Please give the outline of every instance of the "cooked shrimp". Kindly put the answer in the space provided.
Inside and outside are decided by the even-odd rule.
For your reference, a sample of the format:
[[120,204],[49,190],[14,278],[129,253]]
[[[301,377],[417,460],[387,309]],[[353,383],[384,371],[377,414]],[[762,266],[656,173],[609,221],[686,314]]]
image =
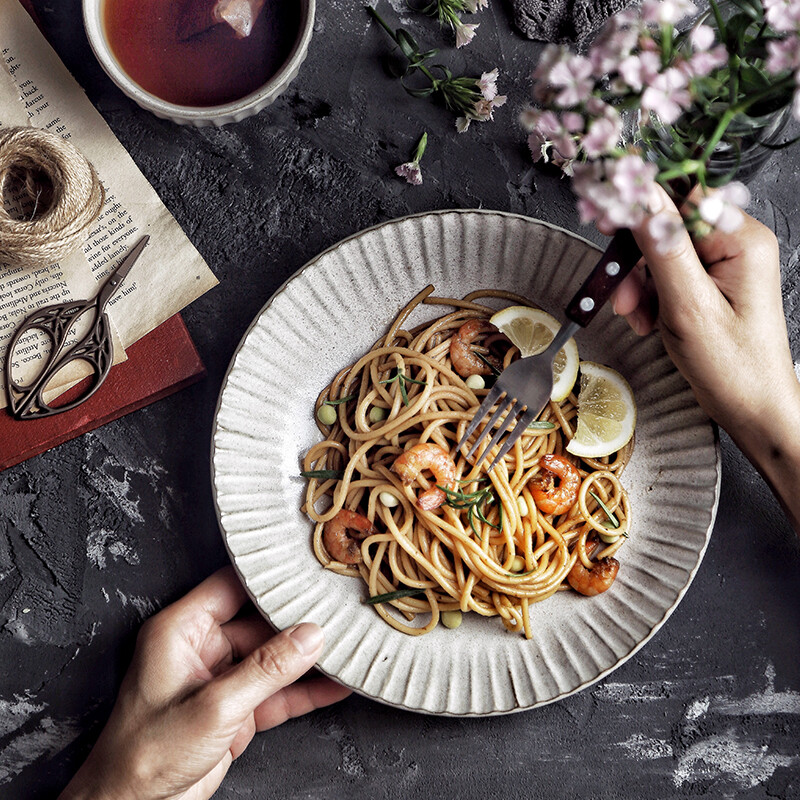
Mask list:
[[[557,515],[565,513],[576,501],[581,483],[580,474],[575,466],[564,456],[553,454],[541,456],[539,463],[542,471],[530,482],[530,491],[536,505],[542,512]],[[559,478],[559,485],[555,486],[555,478]]]
[[[492,370],[485,362],[478,357],[471,347],[472,342],[482,333],[497,330],[492,324],[485,320],[474,318],[464,323],[450,340],[450,355],[453,368],[461,377],[466,378],[472,375],[492,374]],[[486,355],[485,359],[499,369],[500,365],[494,356]]]
[[[391,469],[397,473],[404,485],[408,486],[415,480],[422,470],[429,469],[433,474],[437,483],[445,486],[450,489],[454,488],[456,481],[456,466],[449,454],[441,447],[432,443],[421,443],[413,446],[398,456]],[[443,504],[446,498],[445,492],[437,486],[433,486],[417,496],[417,507],[427,511],[437,508]]]
[[608,590],[616,578],[619,568],[619,563],[615,558],[607,557],[594,563],[591,569],[587,568],[579,558],[566,576],[571,587],[576,591],[585,596],[595,596]]
[[334,560],[347,564],[354,564],[361,563],[363,559],[358,541],[377,533],[377,529],[368,518],[356,512],[343,508],[331,519],[324,524],[323,541],[329,554]]

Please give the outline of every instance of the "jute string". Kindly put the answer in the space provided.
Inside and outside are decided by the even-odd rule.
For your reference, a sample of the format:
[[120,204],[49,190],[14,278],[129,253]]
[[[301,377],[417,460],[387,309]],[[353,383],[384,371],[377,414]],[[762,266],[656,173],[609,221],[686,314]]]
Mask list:
[[90,228],[100,215],[105,199],[105,192],[94,168],[76,147],[59,136],[40,129],[21,127],[0,128],[0,199],[6,189],[23,187],[35,209],[30,219],[19,219],[11,217],[5,205],[0,201],[0,266],[31,268],[57,262],[84,243]]

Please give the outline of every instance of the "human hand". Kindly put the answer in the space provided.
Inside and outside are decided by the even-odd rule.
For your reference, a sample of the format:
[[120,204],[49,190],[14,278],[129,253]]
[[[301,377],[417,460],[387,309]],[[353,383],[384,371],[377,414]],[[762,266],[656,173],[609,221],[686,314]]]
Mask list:
[[[617,290],[613,299],[615,312],[625,315],[635,331],[644,335],[657,326],[667,352],[693,389],[699,403],[729,434],[770,483],[800,533],[800,505],[795,488],[800,484],[800,438],[796,429],[800,413],[800,384],[794,371],[782,301],[778,244],[773,232],[742,211],[742,225],[732,233],[715,231],[693,242],[681,223],[680,213],[660,186],[650,205],[656,215],[632,230],[648,267],[649,276],[640,265]],[[652,234],[654,228],[678,230],[678,234],[667,246]],[[697,188],[692,199],[699,200]]]
[[[615,293],[613,310],[626,316],[634,330],[643,335],[658,326],[667,352],[691,385],[703,409],[731,433],[770,412],[786,396],[794,398],[798,392],[782,304],[778,243],[772,231],[742,212],[742,225],[732,233],[715,231],[693,242],[683,227],[668,248],[653,235],[649,218],[633,231],[651,274],[637,268]],[[669,226],[672,221],[680,222],[679,212],[664,191],[658,186],[654,212]]]
[[243,752],[256,733],[346,697],[349,690],[323,677],[293,683],[314,664],[324,645],[321,628],[306,622],[275,635],[262,618],[235,617],[248,598],[231,567],[216,572],[188,594],[144,623],[138,638],[135,654],[110,718],[90,756],[62,794],[59,800],[107,800],[207,800],[216,790],[234,759]]

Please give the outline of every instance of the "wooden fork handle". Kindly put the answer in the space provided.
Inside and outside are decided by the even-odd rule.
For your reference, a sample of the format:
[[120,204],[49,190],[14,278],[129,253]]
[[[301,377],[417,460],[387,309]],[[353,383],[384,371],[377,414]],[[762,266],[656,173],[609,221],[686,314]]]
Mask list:
[[614,236],[592,271],[566,308],[566,317],[585,328],[619,285],[631,271],[641,257],[641,252],[630,230],[621,228]]

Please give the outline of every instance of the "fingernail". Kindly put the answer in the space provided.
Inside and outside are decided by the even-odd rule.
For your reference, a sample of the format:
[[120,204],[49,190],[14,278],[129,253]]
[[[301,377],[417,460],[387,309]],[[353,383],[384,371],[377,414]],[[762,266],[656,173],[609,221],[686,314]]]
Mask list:
[[288,630],[289,637],[300,654],[305,656],[313,654],[321,647],[324,640],[324,636],[321,628],[315,624],[311,623],[301,623]]

